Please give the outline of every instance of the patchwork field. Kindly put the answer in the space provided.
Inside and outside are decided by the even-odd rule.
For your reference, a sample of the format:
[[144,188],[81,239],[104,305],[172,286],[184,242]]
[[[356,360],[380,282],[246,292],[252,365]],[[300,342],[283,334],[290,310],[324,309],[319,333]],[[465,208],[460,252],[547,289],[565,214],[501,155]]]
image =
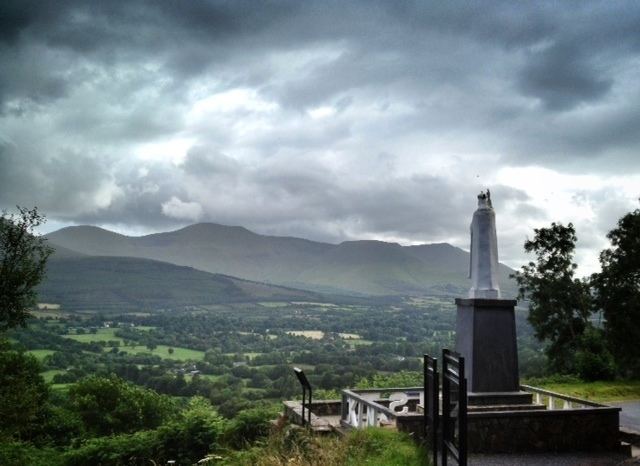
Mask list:
[[120,341],[122,344],[123,340],[119,337],[115,336],[114,332],[118,329],[110,328],[99,328],[96,333],[75,334],[63,335],[63,337],[72,339],[80,342],[87,343],[95,342]]
[[26,352],[36,357],[39,361],[42,361],[45,357],[50,355],[54,353],[54,351],[53,350],[45,349],[37,349],[33,350],[30,350]]
[[[119,351],[134,354],[147,353],[161,357],[161,358],[179,361],[186,361],[190,360],[197,361],[203,360],[205,352],[186,348],[176,347],[172,347],[165,345],[159,345],[152,350],[145,346],[122,346],[118,347]],[[169,348],[173,348],[173,353],[169,353]]]

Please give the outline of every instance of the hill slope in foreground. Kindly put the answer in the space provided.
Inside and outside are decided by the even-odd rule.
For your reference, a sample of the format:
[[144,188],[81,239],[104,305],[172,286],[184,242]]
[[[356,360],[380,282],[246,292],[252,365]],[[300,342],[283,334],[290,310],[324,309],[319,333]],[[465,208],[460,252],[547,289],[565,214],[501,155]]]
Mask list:
[[81,256],[73,257],[65,253],[61,256],[53,255],[47,266],[47,277],[37,290],[42,301],[63,304],[66,309],[154,309],[223,303],[283,300],[316,300],[321,299],[315,293],[254,282],[219,274],[214,274],[186,267],[153,260],[127,257]]
[[[151,259],[256,281],[317,291],[342,294],[387,295],[410,295],[429,294],[464,295],[470,286],[468,278],[469,253],[445,243],[408,246],[379,241],[347,241],[336,245],[297,238],[259,235],[244,228],[207,223],[192,225],[176,231],[137,237],[130,237],[92,226],[67,227],[46,236],[54,245],[92,256],[125,256]],[[512,270],[501,264],[501,283],[506,297],[515,295],[515,286],[508,277]]]

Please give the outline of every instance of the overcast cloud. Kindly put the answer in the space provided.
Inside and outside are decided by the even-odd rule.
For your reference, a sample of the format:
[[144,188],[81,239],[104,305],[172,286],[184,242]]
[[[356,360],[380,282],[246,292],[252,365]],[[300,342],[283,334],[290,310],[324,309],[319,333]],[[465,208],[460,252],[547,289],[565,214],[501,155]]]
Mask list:
[[409,244],[445,241],[467,248],[469,223],[479,189],[491,188],[497,213],[501,259],[515,267],[523,263],[522,242],[534,229],[552,221],[575,222],[580,240],[578,258],[583,274],[594,270],[607,233],[623,213],[637,207],[640,193],[640,5],[636,2],[579,2],[213,1],[207,2],[123,1],[93,2],[4,0],[0,7],[0,208],[37,205],[49,218],[49,228],[88,223],[137,234],[175,228],[197,221],[242,225],[260,233],[297,236],[326,241],[373,238]]

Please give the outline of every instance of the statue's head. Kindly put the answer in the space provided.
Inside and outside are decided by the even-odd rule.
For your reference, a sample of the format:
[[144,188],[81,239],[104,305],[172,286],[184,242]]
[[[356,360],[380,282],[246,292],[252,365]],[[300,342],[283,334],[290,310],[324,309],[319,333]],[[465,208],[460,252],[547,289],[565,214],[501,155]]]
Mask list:
[[478,195],[478,208],[481,209],[487,209],[492,208],[489,189],[487,192],[481,191]]

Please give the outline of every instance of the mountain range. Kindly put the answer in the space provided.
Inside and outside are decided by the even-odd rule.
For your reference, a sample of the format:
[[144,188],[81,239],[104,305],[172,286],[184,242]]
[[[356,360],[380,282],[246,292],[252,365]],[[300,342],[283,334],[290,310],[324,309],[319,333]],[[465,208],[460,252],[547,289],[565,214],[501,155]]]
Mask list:
[[[138,267],[138,274],[151,263],[134,262],[131,258],[146,259],[196,269],[189,273],[206,272],[241,278],[245,280],[315,292],[354,295],[440,295],[465,296],[470,284],[468,278],[469,252],[445,243],[406,246],[382,241],[345,241],[337,245],[298,238],[260,235],[238,226],[227,226],[210,223],[199,223],[174,231],[137,237],[127,236],[92,226],[67,227],[47,235],[47,239],[57,251],[51,262],[50,273],[52,280],[66,268],[80,270],[92,261],[104,265],[105,257],[119,258],[120,266]],[[501,264],[500,275],[503,294],[509,297],[515,295],[515,285],[508,277],[512,270]],[[160,266],[154,263],[156,273]],[[121,258],[129,258],[128,263]],[[281,293],[272,290],[274,295]]]

